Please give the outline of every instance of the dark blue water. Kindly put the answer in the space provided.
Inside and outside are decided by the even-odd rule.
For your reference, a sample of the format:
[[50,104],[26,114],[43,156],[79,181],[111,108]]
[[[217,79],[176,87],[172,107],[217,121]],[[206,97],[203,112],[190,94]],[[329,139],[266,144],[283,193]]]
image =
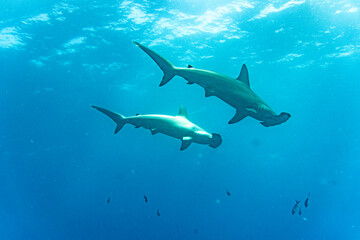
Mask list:
[[[0,7],[0,239],[260,239],[360,239],[360,175],[359,131],[360,127],[360,72],[360,5],[355,0],[335,1],[195,1],[27,1],[2,0]],[[177,66],[185,67],[190,64],[197,68],[212,70],[236,78],[244,62],[248,66],[251,88],[277,112],[289,112],[293,116],[282,125],[266,128],[250,117],[234,125],[227,124],[236,110],[215,97],[205,98],[203,89],[197,85],[187,85],[184,79],[176,77],[164,87],[158,87],[163,74],[156,64],[139,48],[132,44],[133,39],[158,52]],[[152,136],[150,131],[126,126],[115,136],[115,123],[89,106],[94,105],[102,106],[125,115],[156,113],[175,115],[182,104],[186,106],[190,120],[211,132],[221,133],[224,143],[217,149],[193,143],[187,150],[179,152],[181,141],[160,134]],[[302,215],[290,214],[296,200],[301,200]],[[303,204],[310,191],[309,205],[306,209]],[[149,200],[145,204],[144,193]]]

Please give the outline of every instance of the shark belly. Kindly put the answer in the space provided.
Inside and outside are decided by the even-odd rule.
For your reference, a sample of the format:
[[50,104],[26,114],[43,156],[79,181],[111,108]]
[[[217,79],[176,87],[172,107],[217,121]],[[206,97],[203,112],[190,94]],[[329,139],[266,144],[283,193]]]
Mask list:
[[259,97],[252,91],[242,86],[236,86],[240,84],[235,84],[228,91],[224,91],[221,89],[218,90],[219,94],[219,98],[233,107],[239,112],[243,114],[251,117],[260,121],[267,121],[272,119],[277,116],[275,112]]
[[169,116],[161,115],[144,115],[138,116],[128,118],[127,122],[137,127],[142,127],[151,130],[152,134],[160,133],[176,138],[181,139],[186,136],[190,136],[191,132],[189,128],[191,124],[186,124],[186,122],[179,121],[178,117]]
[[258,111],[265,109],[270,109],[267,104],[250,89],[246,86],[240,82],[234,79],[228,77],[224,75],[204,70],[192,69],[181,69],[178,74],[180,76],[187,80],[190,83],[194,83],[199,85],[205,89],[207,96],[215,96],[222,100],[234,108],[238,110],[246,112],[251,112],[247,115],[254,116],[263,111]]

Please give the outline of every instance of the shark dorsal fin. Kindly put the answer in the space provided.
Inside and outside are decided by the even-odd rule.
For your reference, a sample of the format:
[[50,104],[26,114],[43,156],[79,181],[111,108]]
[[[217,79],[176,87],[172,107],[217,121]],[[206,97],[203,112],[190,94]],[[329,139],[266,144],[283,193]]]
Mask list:
[[181,116],[187,119],[188,119],[188,116],[186,108],[182,105],[179,110],[178,115],[179,116]]
[[187,69],[188,68],[193,68],[193,66],[189,64],[188,65]]
[[247,68],[245,64],[243,64],[241,71],[237,79],[238,80],[250,88],[249,80],[249,76]]

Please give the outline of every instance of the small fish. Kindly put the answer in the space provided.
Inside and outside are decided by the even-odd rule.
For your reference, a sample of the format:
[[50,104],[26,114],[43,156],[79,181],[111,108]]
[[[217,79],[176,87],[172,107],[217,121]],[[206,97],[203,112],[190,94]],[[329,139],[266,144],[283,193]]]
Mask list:
[[148,202],[148,199],[146,195],[144,195],[145,204],[146,203]]
[[301,215],[302,214],[301,207],[299,209],[299,215]]
[[231,196],[231,192],[230,194],[229,190],[226,191],[227,196]]
[[108,198],[107,201],[108,205],[110,202],[110,198]]
[[297,203],[293,206],[292,211],[292,215],[294,215],[297,211],[298,210],[300,201],[295,200],[296,202]]
[[157,211],[157,216],[160,216],[160,213],[158,208]]
[[306,208],[308,207],[309,197],[310,197],[310,193],[308,193],[308,196],[305,201],[304,204]]

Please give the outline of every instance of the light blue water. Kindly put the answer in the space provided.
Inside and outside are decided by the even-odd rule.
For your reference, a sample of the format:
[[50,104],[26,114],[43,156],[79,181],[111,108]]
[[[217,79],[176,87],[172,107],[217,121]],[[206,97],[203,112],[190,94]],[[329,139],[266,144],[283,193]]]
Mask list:
[[[360,239],[359,175],[360,83],[360,4],[356,1],[299,0],[295,1],[109,1],[26,1],[2,0],[0,7],[0,239],[266,239]],[[236,111],[216,97],[205,98],[203,88],[188,84],[178,76],[165,86],[158,88],[163,73],[146,54],[133,44],[134,39],[158,52],[177,66],[185,67],[190,64],[197,68],[212,70],[236,78],[244,62],[248,66],[251,88],[277,112],[289,112],[292,116],[287,122],[275,127],[266,128],[249,117],[234,125],[227,124]],[[211,132],[220,132],[224,143],[216,150],[203,145],[193,144],[185,151],[179,152],[181,141],[162,135],[152,135],[149,131],[126,126],[116,135],[112,134],[116,124],[89,106],[96,105],[127,115],[154,113],[176,115],[181,104],[186,105],[190,120]],[[302,216],[290,214],[296,199],[301,200]],[[302,206],[309,191],[309,208]],[[148,203],[144,203],[144,193],[148,198]]]

